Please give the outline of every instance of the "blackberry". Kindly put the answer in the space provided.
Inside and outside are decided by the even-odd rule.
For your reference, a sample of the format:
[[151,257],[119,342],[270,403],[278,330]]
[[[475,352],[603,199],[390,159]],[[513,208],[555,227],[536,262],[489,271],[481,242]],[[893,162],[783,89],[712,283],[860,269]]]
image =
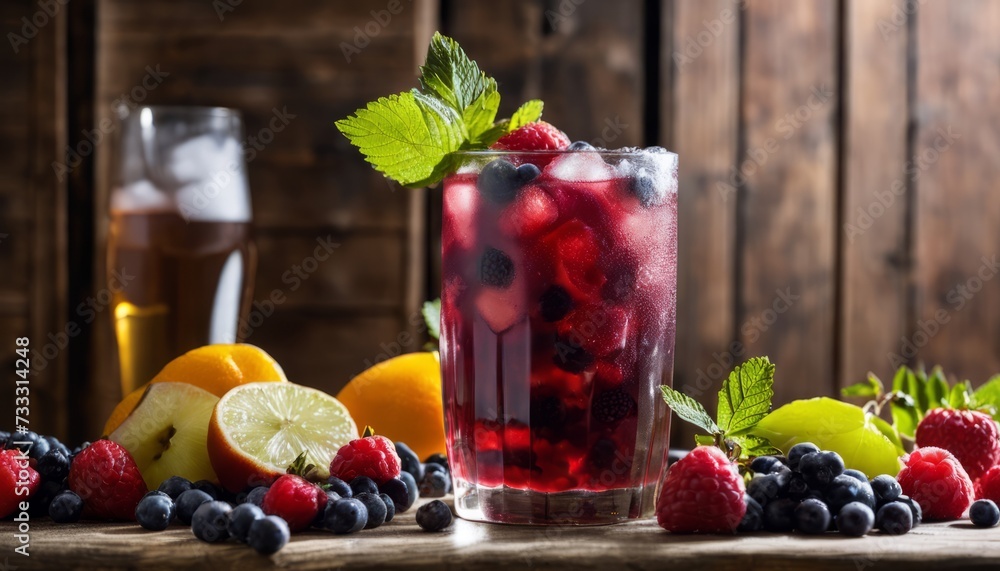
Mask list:
[[975,526],[988,528],[996,526],[1000,521],[1000,510],[994,501],[987,499],[981,499],[974,502],[971,506],[969,512],[970,520]]
[[263,486],[259,486],[254,488],[247,494],[245,502],[246,503],[261,507],[264,497],[270,488]]
[[418,456],[405,443],[399,442],[395,442],[395,449],[400,458],[402,471],[408,472],[418,481],[423,478],[423,466]]
[[825,491],[826,501],[831,511],[837,513],[847,504],[855,501],[863,503],[873,510],[876,506],[875,498],[870,485],[867,480],[861,481],[844,473],[835,477]]
[[438,498],[445,496],[447,493],[449,485],[449,481],[447,476],[440,472],[428,472],[418,486],[419,493],[421,497]]
[[378,494],[378,489],[377,484],[370,478],[366,476],[358,476],[351,481],[350,486],[352,493],[351,497],[356,496],[361,493],[365,493]]
[[763,529],[763,509],[759,503],[753,498],[748,495],[744,498],[747,505],[746,512],[736,531],[745,532],[756,532]]
[[359,531],[364,528],[368,520],[367,506],[359,500],[354,498],[345,498],[328,505],[325,510],[324,527],[336,534],[349,534]]
[[793,470],[797,470],[799,466],[799,460],[805,455],[809,453],[820,452],[819,447],[812,443],[808,442],[793,445],[789,450],[787,456],[787,465]]
[[162,492],[166,493],[169,497],[175,500],[182,493],[188,490],[192,489],[192,482],[187,479],[180,476],[172,476],[160,484],[157,489]]
[[599,470],[609,468],[618,456],[617,444],[611,438],[601,438],[596,441],[591,448],[588,457],[588,463],[593,467]]
[[[401,513],[409,509],[416,500],[418,493],[418,487],[411,474],[407,472],[402,472],[401,477],[389,480],[379,486],[379,491],[391,498],[397,510]],[[408,478],[413,483],[412,488],[412,495],[410,488],[406,482],[404,482],[404,478]]]
[[794,511],[798,503],[788,498],[782,498],[768,503],[763,509],[764,517],[764,529],[773,532],[791,532],[794,528]]
[[355,499],[363,503],[367,511],[367,518],[363,529],[370,529],[377,528],[385,522],[387,514],[386,504],[382,500],[378,494],[362,493],[355,496]]
[[269,515],[252,522],[247,537],[247,544],[261,555],[270,555],[282,549],[288,542],[290,538],[290,531],[286,521],[277,516]]
[[177,519],[184,524],[189,526],[192,522],[192,518],[196,510],[202,505],[208,502],[213,501],[211,496],[201,490],[191,489],[180,494],[175,501]]
[[838,513],[836,522],[838,530],[841,534],[856,537],[860,537],[866,535],[874,527],[875,516],[871,508],[866,505],[859,502],[851,502],[843,507]]
[[912,513],[907,505],[897,501],[887,503],[877,510],[875,521],[875,527],[884,533],[891,535],[901,535],[910,531],[913,526],[913,522]]
[[331,475],[328,479],[329,489],[327,490],[336,492],[343,498],[352,498],[353,492],[349,484],[337,477]]
[[517,167],[516,169],[518,180],[522,185],[540,176],[541,172],[539,168],[535,165],[530,163],[526,163]]
[[628,416],[635,408],[635,401],[625,390],[618,388],[617,389],[607,390],[600,393],[596,396],[592,405],[592,418],[607,423],[612,423]]
[[552,285],[540,296],[540,314],[543,320],[547,322],[552,322],[559,321],[568,314],[574,305],[573,301],[570,295],[563,287],[556,285]]
[[831,517],[830,512],[826,504],[817,499],[805,499],[794,508],[794,521],[795,529],[807,534],[821,534],[826,532],[830,525]]
[[900,494],[895,501],[905,504],[909,507],[912,515],[913,527],[915,527],[921,523],[922,523],[922,509],[919,503],[914,500],[909,496]]
[[827,451],[806,454],[800,458],[798,466],[799,471],[810,488],[823,489],[832,482],[835,477],[842,474],[845,468],[842,458],[835,452]]
[[235,507],[228,515],[228,524],[227,529],[230,536],[241,542],[247,542],[250,529],[254,522],[265,517],[263,510],[259,507],[251,503],[244,503]]
[[440,531],[451,525],[453,518],[450,508],[443,502],[439,500],[434,500],[418,508],[416,515],[416,520],[419,526],[425,531],[433,532]]
[[873,492],[875,496],[877,505],[881,506],[886,503],[897,500],[902,493],[902,489],[900,485],[892,475],[885,474],[874,477],[870,482]]
[[395,503],[389,495],[385,493],[381,493],[377,496],[382,500],[386,508],[385,524],[391,522],[394,517],[395,513]]
[[751,461],[750,468],[755,474],[767,474],[787,468],[776,456],[758,456]]
[[212,482],[205,480],[200,480],[191,484],[191,488],[200,490],[206,493],[214,500],[218,500],[222,499],[223,494],[221,489]]
[[487,286],[502,289],[506,289],[513,283],[515,276],[515,270],[513,262],[510,257],[501,250],[491,247],[487,247],[480,259],[480,270],[479,274],[481,283]]
[[503,205],[513,201],[516,197],[522,185],[522,179],[517,167],[508,161],[501,159],[496,159],[487,164],[481,169],[476,183],[479,191],[482,195],[495,204]]
[[82,515],[83,507],[83,500],[74,492],[67,490],[57,494],[48,507],[48,513],[54,522],[59,523],[72,523],[78,521]]
[[787,473],[783,473],[761,474],[755,475],[750,481],[747,487],[747,495],[751,497],[761,506],[765,506],[772,501],[787,494],[788,486],[791,476]]
[[229,514],[232,510],[229,504],[221,501],[212,500],[201,504],[195,511],[191,519],[191,530],[198,539],[211,543],[223,541],[229,538],[228,526],[229,522]]
[[167,494],[159,492],[153,492],[146,494],[137,505],[135,511],[135,517],[137,522],[145,529],[153,531],[160,531],[164,530],[169,526],[175,515],[175,505],[173,500]]
[[577,374],[582,372],[594,364],[595,360],[594,356],[578,344],[558,337],[554,345],[555,353],[553,356],[553,361],[556,366],[565,371],[570,373]]
[[582,140],[573,142],[567,147],[567,150],[574,151],[594,151],[596,150],[594,146],[588,142]]
[[68,455],[58,448],[52,448],[38,460],[36,467],[43,481],[58,482],[62,482],[69,474],[70,461]]

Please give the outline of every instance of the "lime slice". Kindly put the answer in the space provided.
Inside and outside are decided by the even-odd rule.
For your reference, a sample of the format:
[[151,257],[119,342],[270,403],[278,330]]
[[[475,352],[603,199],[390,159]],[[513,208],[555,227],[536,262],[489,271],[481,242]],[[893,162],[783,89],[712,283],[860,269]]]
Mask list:
[[775,410],[762,419],[751,432],[755,435],[767,438],[774,446],[787,453],[794,444],[811,441],[822,449],[836,451],[843,459],[846,467],[859,470],[872,477],[882,474],[896,475],[900,469],[899,458],[904,452],[901,443],[888,424],[879,418],[854,405],[825,397],[794,401]]

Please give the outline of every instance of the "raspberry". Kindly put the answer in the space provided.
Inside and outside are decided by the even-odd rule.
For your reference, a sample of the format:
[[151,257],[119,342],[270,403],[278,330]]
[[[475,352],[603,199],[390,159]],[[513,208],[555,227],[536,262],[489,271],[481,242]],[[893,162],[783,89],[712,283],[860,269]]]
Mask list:
[[657,504],[657,520],[660,526],[671,532],[688,533],[692,532],[713,533],[734,532],[744,517],[746,510],[744,482],[735,467],[718,447],[700,446],[669,468]]
[[544,121],[537,121],[523,126],[516,130],[501,137],[491,148],[497,150],[528,151],[561,150],[569,146],[570,142],[566,134],[551,124]]
[[929,412],[918,425],[916,432],[916,442],[918,447],[939,447],[951,452],[962,465],[971,479],[975,480],[984,474],[989,468],[1000,463],[1000,429],[990,415],[975,411],[938,408]]
[[306,529],[317,516],[319,510],[324,509],[327,502],[327,495],[322,489],[299,476],[292,474],[285,474],[277,479],[265,495],[261,507],[265,514],[278,516],[285,520],[292,532],[300,531]]
[[1000,504],[1000,465],[991,468],[981,477],[975,482],[975,499],[988,499]]
[[366,476],[380,484],[399,476],[401,471],[401,461],[395,450],[394,444],[387,438],[383,436],[368,436],[363,438],[356,439],[340,448],[330,466],[330,473],[342,480],[349,482],[360,476]]
[[[29,465],[28,456],[16,449],[0,450],[0,518],[4,518],[16,511],[20,502],[28,499],[35,493],[41,483],[41,475]],[[27,496],[17,494],[18,487],[26,487],[29,492]],[[23,469],[27,474],[27,484],[20,482],[20,473]]]
[[79,453],[71,464],[68,481],[70,489],[78,494],[84,501],[84,515],[101,519],[134,520],[136,507],[147,491],[143,478],[135,462],[126,449],[111,440],[98,440]]
[[929,521],[959,519],[971,503],[973,498],[973,484],[965,470],[954,456],[946,450],[934,447],[919,448],[908,456],[905,467],[900,471],[897,479],[904,493],[915,500],[922,509],[924,519]]

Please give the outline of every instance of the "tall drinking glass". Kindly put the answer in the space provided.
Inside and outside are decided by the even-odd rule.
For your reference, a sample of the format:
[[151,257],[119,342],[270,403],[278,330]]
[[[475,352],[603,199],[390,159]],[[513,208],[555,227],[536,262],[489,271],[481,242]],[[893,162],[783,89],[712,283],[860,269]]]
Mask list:
[[112,310],[124,394],[150,380],[169,360],[191,349],[211,343],[236,343],[240,318],[246,314],[251,297],[256,261],[251,225],[251,206],[242,151],[243,132],[240,112],[228,108],[146,106],[121,115],[116,184],[111,192],[108,250],[109,285],[113,293]]
[[447,445],[455,483],[455,508],[466,519],[521,524],[604,524],[652,515],[655,493],[666,462],[669,413],[657,386],[671,382],[674,349],[677,239],[677,156],[658,147],[635,151],[461,152],[462,168],[444,181],[442,320],[441,347]]

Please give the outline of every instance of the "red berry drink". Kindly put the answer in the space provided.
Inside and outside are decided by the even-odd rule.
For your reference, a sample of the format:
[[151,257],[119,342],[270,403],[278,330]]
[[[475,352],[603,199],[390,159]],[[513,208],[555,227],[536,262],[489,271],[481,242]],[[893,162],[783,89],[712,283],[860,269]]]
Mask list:
[[463,152],[463,168],[444,180],[442,320],[441,347],[447,444],[455,482],[456,510],[467,519],[524,524],[601,524],[648,516],[653,512],[653,496],[666,461],[669,414],[658,387],[671,380],[675,331],[677,188],[677,156],[659,148],[625,151],[596,151],[583,145],[584,149],[552,152]]

